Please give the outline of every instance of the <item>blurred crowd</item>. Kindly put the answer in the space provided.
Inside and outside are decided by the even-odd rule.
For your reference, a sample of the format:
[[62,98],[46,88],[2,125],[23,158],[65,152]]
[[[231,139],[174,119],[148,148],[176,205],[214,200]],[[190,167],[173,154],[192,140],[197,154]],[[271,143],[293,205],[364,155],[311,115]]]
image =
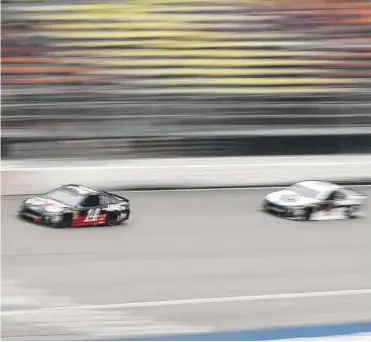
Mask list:
[[[303,2],[295,0],[89,0],[44,1],[40,0],[12,0],[2,2],[2,149],[7,158],[35,158],[113,156],[154,156],[209,155],[229,153],[268,153],[262,140],[237,140],[238,133],[269,129],[277,135],[277,129],[299,131],[298,127],[313,129],[320,127],[366,126],[370,124],[371,36],[371,0],[310,0]],[[348,140],[340,139],[335,148],[352,145]],[[285,150],[295,142],[277,143],[277,148]],[[214,138],[219,131],[231,138],[226,140]],[[308,139],[308,148],[312,149],[313,141]],[[357,140],[354,149],[362,144]],[[185,139],[190,132],[192,139]]]
[[371,0],[313,0],[302,2],[295,0],[207,0],[75,1],[66,2],[33,0],[2,1],[2,76],[3,96],[40,91],[61,93],[66,89],[73,89],[78,93],[79,89],[111,89],[124,95],[147,94],[226,94],[323,93],[342,90],[353,91],[368,89],[370,83],[371,61]]

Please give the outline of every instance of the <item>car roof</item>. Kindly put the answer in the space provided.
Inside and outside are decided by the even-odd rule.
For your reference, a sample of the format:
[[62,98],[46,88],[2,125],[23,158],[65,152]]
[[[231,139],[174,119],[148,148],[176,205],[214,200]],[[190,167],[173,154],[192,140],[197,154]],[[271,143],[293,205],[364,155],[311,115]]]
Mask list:
[[318,192],[330,191],[340,189],[342,188],[339,185],[328,182],[322,181],[303,181],[298,183],[296,184],[298,184],[314,190]]
[[67,191],[73,194],[78,196],[95,195],[102,193],[100,190],[94,189],[83,185],[73,184],[65,184],[67,185],[63,185],[59,188],[62,190]]

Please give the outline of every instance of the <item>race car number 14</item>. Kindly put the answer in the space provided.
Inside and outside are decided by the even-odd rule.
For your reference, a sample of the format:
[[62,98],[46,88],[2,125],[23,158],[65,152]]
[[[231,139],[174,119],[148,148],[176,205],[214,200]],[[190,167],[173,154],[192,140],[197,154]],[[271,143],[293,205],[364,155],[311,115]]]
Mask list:
[[84,222],[93,222],[98,220],[101,209],[97,208],[99,209],[91,209],[89,210],[85,219]]

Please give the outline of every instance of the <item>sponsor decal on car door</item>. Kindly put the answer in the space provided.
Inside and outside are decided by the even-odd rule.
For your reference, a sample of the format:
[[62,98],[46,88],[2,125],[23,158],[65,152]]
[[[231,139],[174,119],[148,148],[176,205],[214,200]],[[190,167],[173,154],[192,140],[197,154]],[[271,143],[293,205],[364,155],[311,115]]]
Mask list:
[[85,208],[81,210],[75,210],[74,213],[73,221],[72,226],[85,226],[100,225],[105,223],[106,221],[106,214],[100,207],[96,207],[96,208],[85,209]]

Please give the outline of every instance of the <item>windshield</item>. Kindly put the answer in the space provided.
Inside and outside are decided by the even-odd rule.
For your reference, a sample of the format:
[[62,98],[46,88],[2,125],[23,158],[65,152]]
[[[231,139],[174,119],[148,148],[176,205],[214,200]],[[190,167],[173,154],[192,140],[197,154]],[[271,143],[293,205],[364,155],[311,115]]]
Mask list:
[[81,200],[82,199],[81,197],[71,193],[57,189],[46,194],[45,196],[54,200],[59,201],[66,204],[70,206],[74,206],[78,204]]
[[302,197],[312,198],[316,198],[319,194],[320,193],[312,189],[298,184],[295,184],[291,186],[286,190],[294,192]]

